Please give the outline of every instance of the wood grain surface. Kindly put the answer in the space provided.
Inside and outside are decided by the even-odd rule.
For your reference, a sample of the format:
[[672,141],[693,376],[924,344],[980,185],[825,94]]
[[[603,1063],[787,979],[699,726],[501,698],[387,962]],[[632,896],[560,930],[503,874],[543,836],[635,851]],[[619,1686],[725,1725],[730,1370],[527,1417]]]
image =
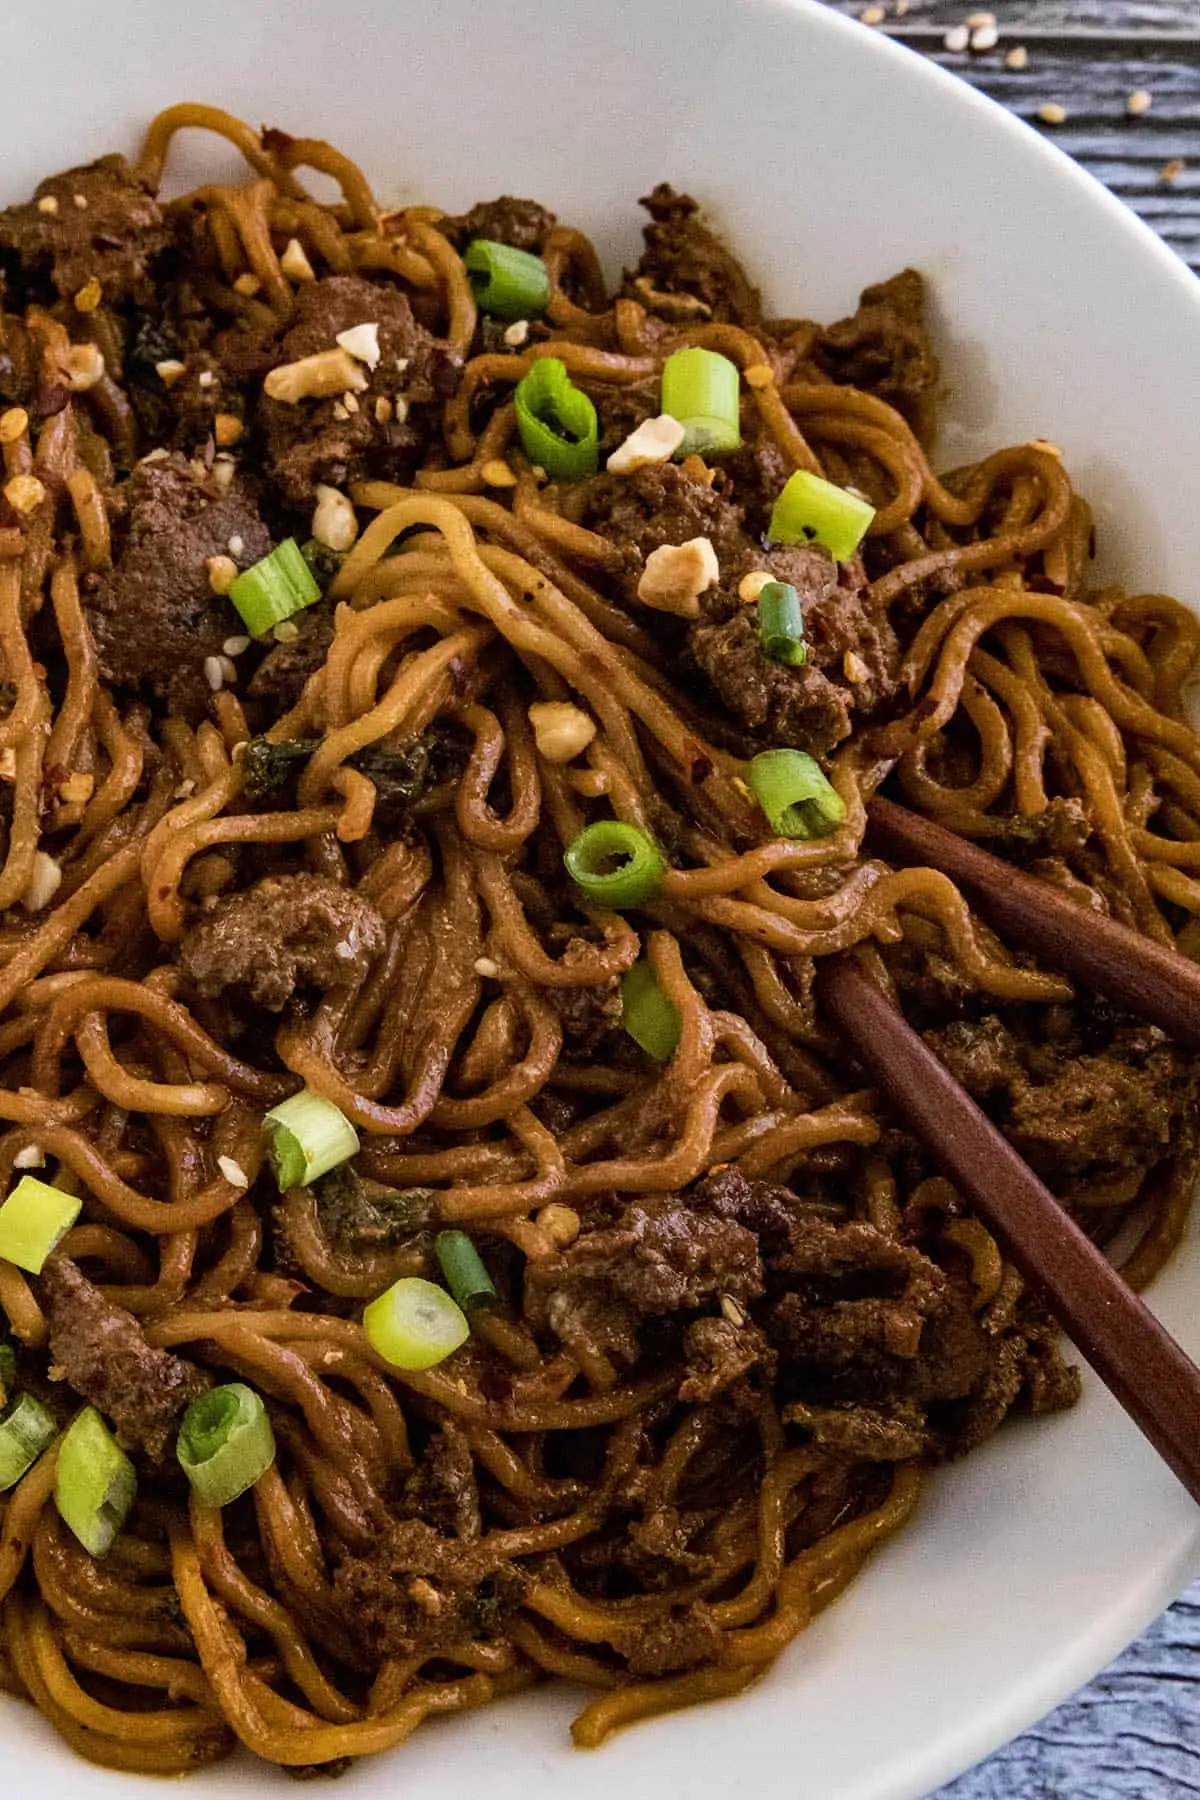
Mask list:
[[[1041,128],[1130,204],[1200,273],[1200,0],[978,0],[978,9],[995,15],[1001,38],[996,48],[984,54],[946,51],[944,34],[976,10],[976,0],[910,0],[897,18],[895,0],[889,0],[883,27],[1035,123],[1039,105],[1056,101],[1068,111],[1065,123]],[[1035,1728],[939,1793],[935,1800],[1181,1800],[1200,1795],[1200,1583],[1105,1673]],[[1151,109],[1134,118],[1127,111],[1128,96],[1141,90],[1152,95]],[[872,0],[834,0],[840,10],[859,17]],[[1008,69],[1005,58],[1018,44],[1028,52],[1024,69]],[[1163,171],[1176,160],[1186,165],[1164,181]]]

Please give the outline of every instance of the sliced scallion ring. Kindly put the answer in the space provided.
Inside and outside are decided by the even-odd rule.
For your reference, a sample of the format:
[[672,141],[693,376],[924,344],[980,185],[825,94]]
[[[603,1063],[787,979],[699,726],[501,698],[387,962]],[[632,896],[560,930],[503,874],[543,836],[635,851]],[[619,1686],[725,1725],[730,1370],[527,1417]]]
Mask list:
[[669,1061],[678,1046],[681,1029],[680,1011],[662,990],[651,964],[643,959],[623,973],[620,984],[623,1030],[649,1055],[659,1062]]
[[295,539],[287,538],[274,548],[270,554],[236,577],[229,589],[229,596],[251,636],[264,638],[273,627],[315,603],[321,596],[321,590]]
[[770,660],[792,667],[802,666],[807,659],[803,616],[797,591],[791,584],[770,581],[759,591],[758,602],[760,639],[764,653]]
[[806,469],[793,472],[774,503],[768,527],[768,538],[785,543],[817,543],[827,548],[836,561],[845,562],[855,553],[875,515],[871,504]]
[[90,1555],[104,1557],[123,1526],[136,1496],[137,1480],[134,1468],[95,1408],[87,1407],[76,1416],[64,1435],[59,1448],[55,1492],[58,1513]]
[[353,1126],[336,1105],[319,1094],[307,1089],[282,1102],[264,1115],[263,1126],[268,1138],[268,1155],[281,1193],[310,1184],[355,1155],[359,1148],[358,1136]]
[[32,1395],[22,1394],[0,1413],[0,1493],[7,1491],[19,1482],[57,1435],[58,1427],[51,1413]]
[[690,347],[673,352],[663,365],[661,396],[662,411],[676,419],[684,427],[684,439],[677,454],[717,454],[737,449],[741,442],[739,417],[740,375],[737,366],[725,355],[699,347]]
[[586,827],[571,842],[564,855],[565,868],[585,896],[597,904],[616,909],[639,906],[656,892],[668,867],[666,861],[654,840],[638,827],[618,820],[602,820]]
[[465,1342],[471,1333],[465,1313],[446,1290],[420,1277],[402,1277],[364,1309],[363,1328],[371,1347],[388,1363],[401,1370],[418,1371],[434,1367],[449,1356]]
[[213,1388],[192,1401],[184,1416],[177,1442],[177,1458],[200,1502],[215,1508],[225,1507],[253,1487],[275,1460],[276,1448],[272,1426],[261,1397],[244,1383],[230,1383]]
[[539,317],[545,312],[550,296],[550,283],[545,263],[536,255],[493,240],[475,239],[467,246],[463,260],[476,301],[481,310],[490,315],[511,320]]
[[563,361],[555,357],[539,357],[520,379],[514,394],[514,406],[521,443],[531,463],[544,469],[551,480],[570,481],[585,479],[596,473],[599,457],[599,430],[595,406],[587,394],[573,385]]
[[460,1229],[440,1232],[435,1241],[435,1252],[444,1277],[456,1303],[467,1315],[478,1307],[493,1303],[497,1297],[496,1288],[470,1236]]
[[0,1258],[30,1273],[40,1274],[48,1258],[78,1217],[82,1204],[79,1198],[29,1175],[24,1175],[0,1206]]
[[815,760],[805,752],[784,748],[763,752],[753,758],[748,769],[749,786],[777,836],[805,840],[828,836],[845,818],[845,804]]

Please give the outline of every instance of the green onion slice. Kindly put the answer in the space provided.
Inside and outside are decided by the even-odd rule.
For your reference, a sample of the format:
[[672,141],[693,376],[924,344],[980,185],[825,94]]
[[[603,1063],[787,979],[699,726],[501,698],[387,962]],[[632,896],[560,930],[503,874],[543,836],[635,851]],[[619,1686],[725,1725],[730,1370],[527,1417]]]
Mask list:
[[758,600],[760,639],[765,656],[776,662],[795,667],[803,665],[807,659],[803,616],[797,591],[791,584],[770,581],[762,588]]
[[353,1126],[334,1103],[307,1088],[265,1113],[263,1125],[268,1137],[268,1155],[281,1192],[308,1185],[350,1159],[359,1149],[358,1136]]
[[540,317],[546,310],[550,295],[550,283],[545,264],[537,255],[492,240],[475,239],[467,247],[463,259],[477,304],[484,313],[507,319]]
[[274,1433],[262,1399],[254,1390],[240,1382],[214,1387],[191,1402],[184,1416],[177,1442],[177,1458],[201,1503],[216,1508],[227,1506],[253,1487],[275,1460],[276,1450]]
[[0,1206],[0,1258],[30,1273],[40,1274],[49,1256],[77,1219],[82,1205],[80,1199],[34,1177],[25,1175]]
[[416,1276],[400,1279],[364,1309],[363,1326],[370,1345],[381,1357],[395,1368],[411,1371],[427,1370],[443,1361],[468,1339],[469,1326],[465,1313],[445,1289]]
[[787,543],[811,542],[825,546],[839,563],[848,560],[856,551],[875,515],[870,504],[845,490],[808,471],[800,470],[792,474],[773,505],[768,531],[769,539]]
[[662,367],[661,410],[675,418],[685,429],[678,455],[718,453],[737,449],[741,443],[739,415],[740,377],[738,368],[727,356],[695,346],[673,352]]
[[748,769],[749,785],[777,836],[805,840],[827,836],[841,823],[845,815],[845,805],[815,760],[809,754],[793,749],[777,749],[761,753],[753,758]]
[[618,820],[604,820],[585,827],[568,846],[563,859],[569,874],[587,898],[602,906],[617,909],[639,906],[657,891],[668,866],[659,848],[642,829]]
[[236,578],[229,589],[229,596],[250,634],[257,638],[263,637],[276,625],[315,603],[321,596],[321,590],[295,539],[287,538],[270,553]]
[[462,1230],[440,1232],[435,1241],[435,1252],[444,1277],[456,1303],[467,1314],[479,1307],[493,1303],[497,1297],[496,1288],[471,1238]]
[[135,1469],[94,1407],[87,1407],[77,1415],[62,1439],[57,1463],[55,1498],[60,1515],[87,1551],[94,1557],[104,1557],[125,1522],[137,1492]]
[[643,960],[633,965],[621,978],[622,1028],[649,1055],[661,1063],[670,1060],[678,1045],[681,1029],[680,1011],[662,990],[650,962]]
[[23,1394],[0,1414],[0,1493],[7,1491],[19,1482],[57,1435],[58,1426],[50,1413],[33,1395]]
[[521,443],[531,463],[544,469],[549,479],[571,481],[588,478],[597,472],[599,456],[599,432],[595,405],[582,390],[574,386],[562,361],[555,357],[540,357],[532,364],[515,388],[514,403]]

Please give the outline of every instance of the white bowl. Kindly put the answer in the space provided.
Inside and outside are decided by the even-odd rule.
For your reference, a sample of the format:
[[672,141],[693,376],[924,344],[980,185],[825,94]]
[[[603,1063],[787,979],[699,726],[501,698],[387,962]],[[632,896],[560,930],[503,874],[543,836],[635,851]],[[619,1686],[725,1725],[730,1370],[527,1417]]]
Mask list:
[[[523,0],[519,7],[441,0],[421,16],[390,0],[54,0],[9,0],[0,17],[5,198],[22,196],[39,175],[135,140],[145,118],[175,98],[195,98],[335,141],[361,159],[385,198],[420,197],[457,207],[504,190],[535,195],[593,233],[614,267],[636,247],[637,197],[664,176],[698,194],[726,226],[778,308],[832,319],[850,309],[860,286],[913,262],[931,277],[952,397],[943,440],[946,461],[1038,434],[1058,441],[1099,514],[1103,563],[1116,577],[1199,600],[1200,286],[1135,218],[1035,134],[929,64],[806,0]],[[614,1792],[665,1800],[728,1800],[731,1793],[805,1800],[916,1800],[1013,1735],[1091,1676],[1173,1598],[1200,1564],[1197,1510],[1093,1379],[1073,1415],[1007,1430],[965,1465],[937,1475],[915,1521],[748,1696],[627,1732],[598,1753],[573,1753],[565,1733],[577,1696],[558,1686],[421,1732],[396,1759],[358,1765],[340,1793],[442,1800],[448,1794],[486,1794],[489,1800],[610,1800]],[[4,1705],[4,1792],[93,1800],[130,1791],[130,1780],[79,1764],[28,1709]],[[1153,1290],[1153,1305],[1193,1352],[1200,1351],[1200,1252],[1190,1248]],[[193,1800],[230,1800],[248,1788],[294,1795],[285,1777],[244,1762],[193,1778]]]

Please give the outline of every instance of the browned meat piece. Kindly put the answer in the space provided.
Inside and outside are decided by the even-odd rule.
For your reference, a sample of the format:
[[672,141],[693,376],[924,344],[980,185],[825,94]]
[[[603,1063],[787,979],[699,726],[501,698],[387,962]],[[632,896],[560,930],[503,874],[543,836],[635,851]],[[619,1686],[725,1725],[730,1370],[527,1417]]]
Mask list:
[[921,1455],[927,1444],[927,1430],[921,1409],[912,1402],[896,1402],[887,1410],[858,1405],[824,1408],[795,1403],[785,1409],[785,1421],[809,1430],[814,1442],[838,1455],[854,1460],[881,1461],[905,1460]]
[[104,1297],[69,1259],[55,1256],[47,1263],[39,1288],[49,1321],[51,1361],[72,1390],[106,1416],[124,1445],[157,1461],[164,1455],[180,1412],[210,1385],[208,1377],[186,1361],[148,1345],[136,1318]]
[[794,1227],[792,1249],[773,1266],[788,1279],[789,1290],[772,1307],[766,1326],[787,1380],[795,1383],[806,1398],[879,1404],[897,1398],[927,1403],[967,1397],[985,1381],[989,1365],[989,1342],[974,1315],[965,1283],[960,1284],[918,1251],[893,1241],[862,1221],[840,1226],[809,1218]]
[[1022,1084],[1015,1090],[1005,1129],[1015,1146],[1037,1171],[1050,1178],[1152,1167],[1174,1144],[1178,1149],[1188,1116],[1195,1108],[1197,1074],[1192,1059],[1186,1059],[1150,1027],[1143,1035],[1159,1037],[1158,1044],[1133,1051],[1127,1060],[1113,1054],[1062,1057],[1049,1080]]
[[633,1628],[614,1642],[614,1647],[626,1660],[631,1674],[646,1677],[659,1677],[713,1663],[720,1657],[723,1634],[702,1601],[685,1607],[674,1608],[666,1615]]
[[1026,1352],[1024,1362],[1025,1389],[1031,1414],[1041,1416],[1068,1409],[1080,1399],[1082,1386],[1079,1367],[1065,1363],[1055,1328],[1034,1326],[1026,1331]]
[[628,571],[624,590],[633,601],[647,555],[661,546],[679,544],[701,535],[710,539],[726,579],[735,568],[740,575],[750,565],[744,560],[754,549],[745,533],[741,509],[716,489],[694,479],[673,463],[647,465],[623,476],[600,475],[590,486],[584,523],[623,550]]
[[306,682],[323,664],[333,637],[333,612],[330,603],[318,602],[299,615],[295,621],[299,635],[292,641],[275,645],[266,654],[249,683],[248,692],[252,698],[270,701],[279,715],[291,709],[299,700]]
[[376,417],[376,400],[387,400],[386,416],[399,395],[409,407],[425,405],[455,392],[462,367],[448,347],[416,322],[407,297],[396,288],[353,276],[332,276],[300,286],[294,318],[274,360],[283,365],[336,347],[336,335],[363,323],[377,323],[380,360],[373,372],[361,365],[368,384],[349,410],[338,397],[290,404],[263,396],[258,413],[265,432],[267,467],[288,503],[311,507],[317,483],[340,486],[367,477],[405,479],[426,441],[427,429],[415,418]]
[[579,385],[588,393],[597,410],[601,464],[642,424],[661,413],[661,377],[657,374],[644,380],[622,384],[580,381]]
[[726,490],[744,510],[747,532],[756,542],[766,536],[773,505],[792,472],[791,466],[773,439],[760,435],[747,442],[738,450],[720,458],[720,467],[727,484]]
[[692,295],[702,303],[707,317],[754,328],[762,321],[761,297],[734,255],[700,219],[698,204],[688,196],[678,193],[662,182],[640,202],[651,214],[651,223],[644,228],[645,248],[634,275],[626,277],[626,291],[636,298],[646,298],[637,286],[639,280],[664,293]]
[[[825,551],[811,545],[751,552],[722,588],[702,597],[703,620],[689,629],[690,652],[732,714],[765,741],[823,754],[850,735],[856,721],[878,712],[896,693],[900,650],[884,612],[871,609],[866,587],[857,584],[852,564],[839,569]],[[756,606],[743,604],[736,592],[737,579],[752,568],[765,568],[797,590],[804,618],[809,659],[797,669],[769,660],[761,649]]]
[[482,1530],[480,1502],[471,1449],[462,1431],[451,1421],[446,1421],[431,1437],[422,1462],[407,1481],[400,1511],[405,1516],[422,1520],[447,1537],[468,1540],[478,1539]]
[[763,1335],[746,1319],[739,1325],[726,1318],[703,1317],[692,1322],[684,1335],[689,1370],[679,1390],[679,1399],[690,1403],[709,1402],[771,1355]]
[[585,1233],[566,1252],[526,1266],[526,1296],[532,1322],[555,1332],[566,1343],[576,1343],[632,1361],[637,1355],[637,1326],[641,1317],[699,1308],[727,1295],[740,1302],[762,1293],[763,1273],[756,1237],[739,1222],[713,1214],[693,1197],[666,1193],[630,1202],[615,1225]]
[[926,1040],[930,1048],[946,1066],[957,1081],[976,1099],[983,1099],[1022,1080],[1023,1071],[1016,1043],[1004,1024],[993,1014],[978,1021],[958,1020],[942,1030],[927,1034]]
[[484,239],[505,244],[529,252],[537,252],[556,223],[556,216],[537,202],[505,195],[493,201],[476,203],[465,215],[442,218],[437,227],[462,252],[473,239]]
[[909,268],[887,281],[862,291],[858,312],[821,332],[815,347],[815,362],[839,384],[854,386],[872,393],[894,406],[910,423],[918,437],[925,442],[933,432],[935,407],[940,389],[940,367],[930,341],[925,318],[925,283],[920,274]]
[[304,873],[268,878],[249,890],[225,897],[185,933],[180,948],[180,966],[186,978],[203,996],[211,998],[231,987],[242,991],[257,1005],[279,1012],[298,985],[326,988],[361,980],[385,944],[385,927],[373,904],[327,877]]
[[691,1201],[722,1218],[735,1220],[776,1248],[787,1243],[792,1225],[800,1212],[800,1201],[790,1190],[762,1180],[749,1179],[735,1166],[731,1165],[706,1177],[692,1191]]
[[113,571],[103,576],[85,603],[104,677],[120,686],[144,686],[192,719],[205,712],[211,692],[204,671],[205,659],[220,654],[224,640],[243,628],[229,601],[213,595],[206,562],[214,556],[231,557],[243,570],[269,553],[273,545],[251,490],[238,479],[225,491],[197,474],[179,453],[161,461],[139,464],[121,490],[128,519]]
[[[72,298],[93,278],[99,281],[105,302],[112,304],[131,299],[146,301],[152,297],[151,264],[167,244],[168,234],[158,203],[138,181],[124,156],[110,154],[89,165],[49,177],[38,185],[32,201],[0,211],[0,263],[12,259],[24,281],[48,279],[61,297]],[[56,210],[43,210],[37,202],[54,199]]]
[[601,987],[547,989],[546,996],[560,1018],[568,1051],[580,1056],[589,1056],[621,1025],[622,1005],[619,983],[614,979]]
[[445,1537],[418,1520],[396,1522],[367,1555],[346,1555],[334,1573],[333,1588],[337,1613],[373,1658],[436,1654],[468,1639],[491,1639],[503,1633],[505,1622],[522,1600],[524,1579],[482,1541],[471,1543]]
[[1003,833],[987,840],[987,848],[992,852],[1024,867],[1039,857],[1070,858],[1083,850],[1091,835],[1091,822],[1083,802],[1076,797],[1054,797],[1042,813],[1017,815],[1006,821]]

